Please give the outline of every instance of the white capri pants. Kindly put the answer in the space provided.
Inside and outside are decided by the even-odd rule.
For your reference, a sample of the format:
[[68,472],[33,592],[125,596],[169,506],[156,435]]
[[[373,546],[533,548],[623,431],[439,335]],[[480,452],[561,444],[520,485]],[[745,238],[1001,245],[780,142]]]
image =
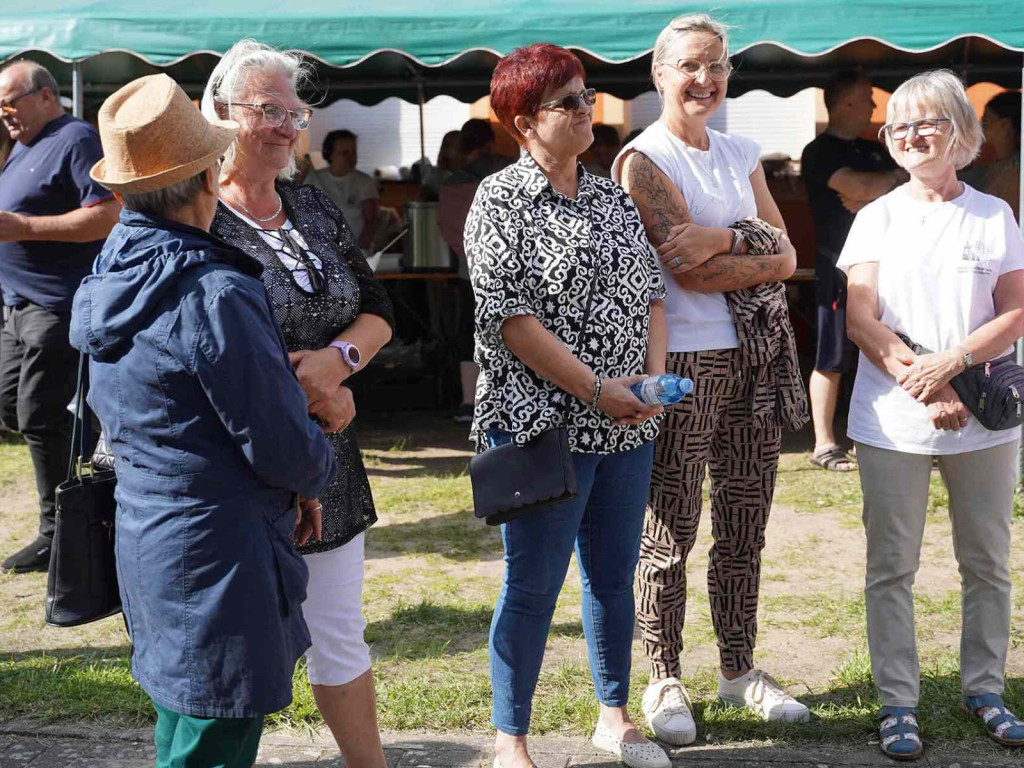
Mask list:
[[312,645],[306,653],[309,682],[315,685],[338,686],[353,681],[371,668],[369,648],[362,637],[366,624],[362,611],[362,595],[365,533],[361,533],[347,543],[330,551],[304,555],[309,572],[307,596],[302,608],[312,639]]

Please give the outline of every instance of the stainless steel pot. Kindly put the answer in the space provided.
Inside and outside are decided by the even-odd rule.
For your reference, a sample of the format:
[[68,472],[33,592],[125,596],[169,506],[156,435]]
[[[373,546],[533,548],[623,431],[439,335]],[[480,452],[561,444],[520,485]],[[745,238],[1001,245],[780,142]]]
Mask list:
[[403,268],[407,270],[449,270],[453,267],[450,249],[441,237],[438,225],[438,202],[407,202],[404,208],[405,220],[409,230],[405,238],[403,262]]

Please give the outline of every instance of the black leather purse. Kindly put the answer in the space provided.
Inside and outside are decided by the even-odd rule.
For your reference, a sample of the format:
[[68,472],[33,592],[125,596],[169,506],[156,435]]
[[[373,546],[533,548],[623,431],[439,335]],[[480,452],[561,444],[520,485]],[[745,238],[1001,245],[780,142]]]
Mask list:
[[[562,392],[563,403],[563,425],[545,431],[521,447],[511,443],[490,448],[470,459],[470,475],[473,492],[475,517],[484,519],[488,525],[499,525],[576,497],[578,493],[576,475],[569,448],[567,423],[570,410],[570,396]],[[585,332],[597,287],[597,269],[595,264],[594,277],[583,315],[582,326]]]
[[47,581],[46,622],[51,625],[65,627],[77,626],[101,619],[122,611],[115,562],[114,542],[116,474],[111,469],[101,469],[85,457],[90,442],[91,414],[85,399],[85,374],[86,356],[82,355],[79,362],[75,425],[72,436],[71,457],[67,480],[56,488],[56,521]]
[[[994,431],[1018,428],[1024,421],[1022,394],[1024,390],[1024,368],[1017,364],[1014,354],[1002,357],[972,366],[951,379],[950,383],[963,403],[983,427]],[[916,354],[927,354],[932,352],[901,334],[896,334]]]

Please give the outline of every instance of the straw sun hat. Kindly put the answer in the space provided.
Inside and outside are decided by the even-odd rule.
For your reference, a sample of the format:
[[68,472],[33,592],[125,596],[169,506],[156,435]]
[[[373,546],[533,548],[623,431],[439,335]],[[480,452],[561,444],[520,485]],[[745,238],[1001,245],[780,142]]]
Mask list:
[[215,164],[231,144],[238,130],[237,122],[205,119],[183,90],[166,73],[137,78],[106,99],[99,113],[99,128],[104,156],[90,171],[91,178],[115,192],[133,194],[154,192],[191,178]]

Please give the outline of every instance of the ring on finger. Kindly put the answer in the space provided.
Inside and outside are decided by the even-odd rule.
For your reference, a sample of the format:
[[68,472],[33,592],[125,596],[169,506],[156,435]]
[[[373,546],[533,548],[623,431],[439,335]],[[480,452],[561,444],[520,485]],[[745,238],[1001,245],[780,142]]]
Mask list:
[[680,261],[678,256],[673,258],[673,263],[675,266],[679,266],[680,265]]

